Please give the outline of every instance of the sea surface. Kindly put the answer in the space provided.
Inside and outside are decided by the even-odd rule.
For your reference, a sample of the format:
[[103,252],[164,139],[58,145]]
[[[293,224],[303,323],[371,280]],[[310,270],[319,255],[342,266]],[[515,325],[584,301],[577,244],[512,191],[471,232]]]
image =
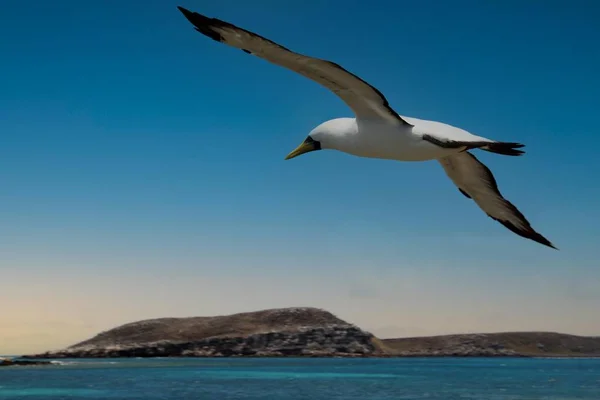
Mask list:
[[185,400],[274,399],[299,399],[322,400],[349,399],[391,400],[406,399],[433,399],[532,400],[537,399],[560,400],[573,399],[600,400],[600,359],[564,359],[450,358],[356,359],[298,359],[294,358],[272,359],[233,358],[223,359],[162,359],[62,360],[65,365],[26,367],[0,367],[0,399],[52,400],[57,399],[136,399],[143,400],[162,399]]

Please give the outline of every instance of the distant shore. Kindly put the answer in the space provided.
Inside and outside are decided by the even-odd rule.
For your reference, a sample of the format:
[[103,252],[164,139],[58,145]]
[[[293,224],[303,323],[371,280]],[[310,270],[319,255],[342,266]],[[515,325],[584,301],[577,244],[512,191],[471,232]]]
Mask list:
[[588,337],[549,332],[516,332],[448,335],[391,339],[380,339],[356,326],[343,321],[327,311],[314,308],[283,308],[215,317],[165,318],[129,323],[101,333],[90,339],[61,350],[22,356],[26,359],[168,357],[357,357],[381,358],[402,357],[502,357],[557,358],[600,358],[600,337]]
[[0,367],[26,366],[50,365],[56,365],[50,361],[32,360],[26,360],[19,357],[0,357]]
[[[144,358],[171,358],[175,359],[196,358],[355,358],[370,358],[374,359],[383,358],[516,358],[539,359],[600,359],[600,355],[564,355],[542,356],[519,354],[513,355],[491,354],[449,354],[445,355],[421,354],[378,354],[352,355],[343,353],[337,354],[292,355],[275,354],[271,355],[224,355],[190,356],[173,355],[171,356],[144,356],[122,355],[114,356],[106,355],[100,355],[92,356],[71,354],[66,355],[48,352],[39,354],[20,356],[19,361],[24,365],[29,364],[29,360],[33,361],[38,360],[82,359],[127,358],[133,358],[137,359]],[[43,364],[50,364],[49,362]],[[0,366],[3,366],[0,362]]]

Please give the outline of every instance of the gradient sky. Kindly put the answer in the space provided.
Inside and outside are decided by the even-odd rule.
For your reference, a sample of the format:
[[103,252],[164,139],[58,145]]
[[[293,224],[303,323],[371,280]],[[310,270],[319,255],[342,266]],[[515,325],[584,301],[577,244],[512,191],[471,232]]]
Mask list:
[[[61,348],[124,322],[154,317],[226,314],[274,307],[313,306],[324,308],[383,337],[483,331],[545,330],[600,336],[600,269],[598,263],[600,206],[599,162],[600,56],[600,3],[593,1],[315,1],[234,1],[0,0],[0,332],[0,355]],[[304,53],[336,61],[380,89],[400,114],[450,123],[489,138],[526,143],[527,155],[515,159],[477,151],[477,156],[493,170],[502,191],[560,251],[518,237],[490,219],[453,186],[437,163],[404,163],[363,159],[333,152],[315,152],[290,161],[282,160],[316,125],[330,118],[352,115],[348,107],[327,90],[298,75],[201,36],[176,9],[177,5],[230,21]]]

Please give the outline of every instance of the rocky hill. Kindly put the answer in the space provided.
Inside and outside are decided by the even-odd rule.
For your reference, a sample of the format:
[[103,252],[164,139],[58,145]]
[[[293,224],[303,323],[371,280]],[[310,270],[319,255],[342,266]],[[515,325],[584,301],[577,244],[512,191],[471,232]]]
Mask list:
[[147,320],[126,324],[101,333],[90,339],[63,350],[28,356],[30,358],[114,357],[205,356],[364,356],[379,352],[374,336],[336,317],[327,311],[313,308],[285,308],[213,317],[167,318]]
[[508,332],[504,333],[474,334],[464,334],[382,340],[382,351],[391,356],[503,356],[536,357],[600,357],[600,337],[587,337],[548,332]]
[[479,334],[465,334],[381,340],[324,310],[313,308],[284,308],[214,317],[166,318],[147,320],[126,324],[101,333],[92,338],[62,350],[27,356],[23,358],[134,357],[187,357],[259,356],[380,357],[439,357],[448,356],[471,357],[499,356],[522,357],[600,357],[600,337],[587,337],[545,332],[518,332]]

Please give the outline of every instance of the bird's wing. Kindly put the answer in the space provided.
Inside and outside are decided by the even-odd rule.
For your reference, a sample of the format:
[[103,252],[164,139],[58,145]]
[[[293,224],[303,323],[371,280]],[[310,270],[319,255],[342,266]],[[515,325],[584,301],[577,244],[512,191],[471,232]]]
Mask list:
[[516,234],[535,241],[539,243],[556,249],[552,243],[533,229],[523,214],[510,202],[501,195],[494,177],[491,171],[473,155],[465,151],[438,160],[448,176],[465,196],[472,199],[488,216],[497,221]]
[[353,111],[357,117],[368,118],[382,118],[395,123],[412,126],[398,115],[390,106],[387,100],[381,92],[357,76],[349,72],[339,65],[332,62],[299,54],[257,34],[246,30],[224,21],[214,18],[210,18],[198,13],[190,11],[182,7],[178,7],[185,17],[195,26],[197,31],[214,40],[242,50],[300,74],[326,87],[343,100]]

